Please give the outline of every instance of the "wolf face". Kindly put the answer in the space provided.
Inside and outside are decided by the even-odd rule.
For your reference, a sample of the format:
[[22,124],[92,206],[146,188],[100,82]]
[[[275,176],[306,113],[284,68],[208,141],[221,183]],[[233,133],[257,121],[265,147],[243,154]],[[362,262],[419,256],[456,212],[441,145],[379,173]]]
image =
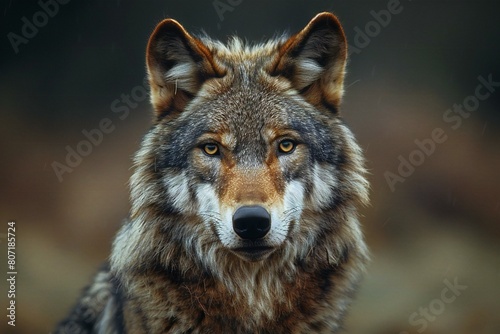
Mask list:
[[[317,280],[333,280],[335,269],[348,264],[345,278],[352,282],[335,285],[335,292],[314,288],[315,293],[325,299],[319,307],[331,309],[334,314],[327,318],[338,319],[348,304],[348,295],[356,283],[367,255],[356,216],[356,205],[367,202],[367,184],[361,151],[339,114],[347,52],[346,40],[338,19],[328,12],[317,15],[299,34],[274,40],[264,44],[248,46],[235,37],[226,45],[205,37],[193,38],[176,20],[166,19],[158,25],[149,40],[146,57],[155,121],[134,160],[134,173],[131,179],[131,216],[116,238],[111,259],[111,269],[129,291],[143,291],[145,283],[138,279],[143,274],[161,271],[176,273],[186,281],[188,276],[215,277],[236,300],[244,300],[249,309],[240,308],[237,302],[225,306],[228,320],[236,312],[247,315],[245,330],[257,328],[260,319],[272,319],[273,315],[291,312],[299,295],[308,289],[306,282],[299,290],[287,294],[287,287],[312,277],[316,271],[325,276]],[[338,326],[337,320],[323,321],[332,329]],[[341,296],[336,303],[327,300],[333,294]],[[195,301],[207,307],[199,295]]]

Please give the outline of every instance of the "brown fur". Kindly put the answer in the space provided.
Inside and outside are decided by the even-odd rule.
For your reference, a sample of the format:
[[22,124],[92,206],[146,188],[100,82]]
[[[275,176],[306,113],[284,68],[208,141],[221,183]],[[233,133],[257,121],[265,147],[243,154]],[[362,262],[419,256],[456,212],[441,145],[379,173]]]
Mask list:
[[[116,237],[110,262],[107,306],[96,313],[94,332],[159,333],[333,333],[338,331],[354,294],[368,257],[356,213],[356,207],[369,201],[361,151],[339,114],[347,51],[345,36],[338,20],[333,14],[323,13],[316,16],[299,34],[255,46],[245,45],[236,38],[227,45],[204,37],[194,38],[176,21],[168,18],[159,24],[149,40],[146,59],[151,87],[151,99],[155,112],[155,123],[134,159],[134,173],[131,179],[131,216]],[[236,209],[250,205],[260,205],[272,216],[272,227],[267,236],[255,241],[242,240],[228,226]],[[278,151],[279,143],[285,139],[294,142],[294,150],[285,154]],[[220,154],[210,157],[201,149],[206,142],[217,145]],[[253,255],[240,250],[250,246],[266,247],[264,252]],[[60,328],[72,321],[80,325],[76,310]]]

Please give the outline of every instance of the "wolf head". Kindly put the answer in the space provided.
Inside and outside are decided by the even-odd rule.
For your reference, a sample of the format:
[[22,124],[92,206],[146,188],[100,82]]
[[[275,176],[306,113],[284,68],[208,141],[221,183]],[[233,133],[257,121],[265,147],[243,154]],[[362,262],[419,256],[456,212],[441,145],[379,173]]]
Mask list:
[[111,263],[116,270],[152,265],[171,266],[183,271],[201,267],[203,272],[220,273],[222,268],[252,266],[289,266],[319,254],[334,265],[348,249],[363,247],[355,210],[356,204],[367,202],[367,184],[361,151],[339,114],[347,54],[346,40],[341,25],[335,16],[329,13],[318,14],[299,34],[280,38],[258,45],[247,45],[236,38],[225,44],[203,37],[193,37],[174,19],[163,20],[155,29],[149,40],[146,59],[155,117],[153,128],[145,137],[141,148],[135,158],[135,170],[131,180],[131,215],[115,242]]

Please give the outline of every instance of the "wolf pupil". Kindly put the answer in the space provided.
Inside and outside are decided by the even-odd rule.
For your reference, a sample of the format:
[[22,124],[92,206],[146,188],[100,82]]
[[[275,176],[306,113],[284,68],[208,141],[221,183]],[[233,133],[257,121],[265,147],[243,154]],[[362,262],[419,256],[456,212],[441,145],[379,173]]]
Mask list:
[[219,149],[217,145],[215,144],[206,144],[203,146],[204,152],[208,155],[217,155],[219,151]]
[[284,140],[280,142],[279,147],[279,151],[283,153],[290,153],[294,150],[295,146],[294,142],[293,142],[289,140]]

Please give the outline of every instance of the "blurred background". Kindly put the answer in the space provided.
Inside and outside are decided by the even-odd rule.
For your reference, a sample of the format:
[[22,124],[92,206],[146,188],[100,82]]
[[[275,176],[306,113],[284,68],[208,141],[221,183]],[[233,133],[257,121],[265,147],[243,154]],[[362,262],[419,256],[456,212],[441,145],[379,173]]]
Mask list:
[[[190,32],[204,31],[222,41],[234,33],[251,41],[260,41],[282,31],[297,32],[319,11],[332,11],[340,17],[352,49],[342,112],[366,153],[370,174],[372,204],[362,210],[362,221],[373,259],[345,327],[352,334],[408,334],[413,333],[500,334],[500,109],[500,26],[498,1],[369,0],[365,1],[259,1],[237,0],[193,1],[39,1],[2,1],[0,7],[0,172],[1,271],[6,273],[6,237],[8,221],[16,221],[17,261],[16,328],[6,325],[7,284],[2,278],[0,333],[49,333],[59,319],[63,318],[99,266],[108,256],[113,236],[129,210],[127,183],[130,176],[131,157],[150,125],[151,109],[144,93],[144,51],[148,37],[157,23],[166,16],[178,19]],[[103,136],[94,135],[91,147],[83,143],[100,128]],[[70,152],[84,152],[79,158]]]

